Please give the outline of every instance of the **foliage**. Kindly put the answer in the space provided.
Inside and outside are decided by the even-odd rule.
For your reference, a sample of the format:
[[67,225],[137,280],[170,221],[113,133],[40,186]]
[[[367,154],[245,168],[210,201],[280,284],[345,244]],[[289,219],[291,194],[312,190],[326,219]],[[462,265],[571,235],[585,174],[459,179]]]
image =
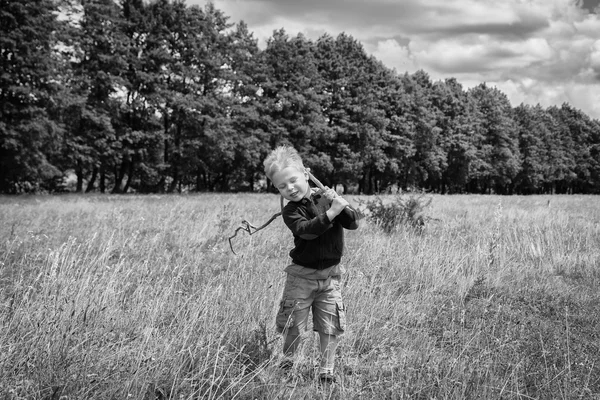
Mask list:
[[58,190],[57,180],[76,174],[75,191],[125,193],[265,190],[261,162],[272,147],[287,143],[297,148],[308,165],[330,188],[339,185],[358,193],[380,193],[391,187],[416,188],[438,193],[600,193],[600,123],[567,104],[544,108],[523,105],[513,108],[504,93],[483,83],[466,91],[454,77],[434,82],[424,70],[404,74],[388,68],[367,53],[360,42],[344,32],[335,36],[325,33],[314,42],[301,34],[288,34],[283,28],[273,33],[262,50],[244,22],[234,23],[210,1],[203,9],[180,0],[99,0],[29,1],[3,0],[0,49],[3,74],[0,78],[0,193]]
[[0,25],[0,192],[6,193],[25,192],[40,190],[48,180],[60,175],[60,171],[52,161],[60,150],[60,127],[52,116],[55,110],[54,97],[58,91],[55,78],[59,73],[59,64],[54,49],[57,43],[57,32],[61,28],[56,19],[56,3],[50,0],[39,0],[24,2],[16,0],[2,0],[1,4]]
[[392,196],[391,201],[380,196],[376,196],[372,199],[366,200],[360,200],[360,204],[365,207],[365,213],[371,221],[388,233],[392,233],[400,226],[405,226],[421,230],[430,219],[425,213],[426,210],[430,205],[433,199],[422,192],[420,193],[411,193],[407,195],[397,194]]

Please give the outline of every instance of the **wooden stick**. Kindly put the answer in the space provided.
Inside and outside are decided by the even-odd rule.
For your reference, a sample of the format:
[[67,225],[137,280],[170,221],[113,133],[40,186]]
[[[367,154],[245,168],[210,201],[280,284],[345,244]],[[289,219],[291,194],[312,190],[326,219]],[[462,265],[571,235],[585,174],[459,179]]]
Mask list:
[[320,189],[324,191],[326,190],[323,184],[310,172],[308,168],[307,167],[306,171],[310,180]]
[[[312,174],[308,168],[307,167],[306,171],[310,180],[312,180],[315,185],[320,189],[324,191],[326,190],[325,186]],[[349,205],[344,208],[346,208],[352,211],[356,212],[356,210],[352,207]]]

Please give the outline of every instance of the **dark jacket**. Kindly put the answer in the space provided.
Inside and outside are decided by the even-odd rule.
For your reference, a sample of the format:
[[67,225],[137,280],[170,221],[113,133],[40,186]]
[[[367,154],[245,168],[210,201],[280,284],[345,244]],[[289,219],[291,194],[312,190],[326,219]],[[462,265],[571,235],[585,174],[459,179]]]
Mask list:
[[289,201],[282,211],[283,220],[294,235],[294,247],[290,252],[290,256],[295,264],[320,270],[336,265],[340,262],[344,247],[344,237],[343,228],[353,230],[358,228],[358,215],[348,207],[332,220],[331,222],[325,212],[320,212],[315,203],[316,199],[314,194],[310,199],[304,198],[298,202]]

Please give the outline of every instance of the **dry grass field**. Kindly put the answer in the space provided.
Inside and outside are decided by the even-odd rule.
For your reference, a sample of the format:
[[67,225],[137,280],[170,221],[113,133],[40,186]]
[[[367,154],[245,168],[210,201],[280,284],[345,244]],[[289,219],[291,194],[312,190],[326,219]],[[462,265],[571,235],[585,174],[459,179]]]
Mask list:
[[[292,238],[280,217],[264,230],[251,236],[241,232],[234,240],[237,256],[231,253],[227,240],[243,218],[258,225],[279,209],[278,196],[262,194],[203,194],[184,196],[78,196],[0,197],[0,399],[577,399],[600,399],[600,198],[591,196],[434,196],[426,212],[432,219],[421,233],[402,227],[389,234],[366,218],[358,230],[346,233],[344,292],[349,327],[340,344],[336,368],[338,384],[321,388],[316,382],[317,342],[312,331],[288,379],[277,369],[281,342],[273,326]],[[358,204],[358,197],[348,197],[352,204]]]

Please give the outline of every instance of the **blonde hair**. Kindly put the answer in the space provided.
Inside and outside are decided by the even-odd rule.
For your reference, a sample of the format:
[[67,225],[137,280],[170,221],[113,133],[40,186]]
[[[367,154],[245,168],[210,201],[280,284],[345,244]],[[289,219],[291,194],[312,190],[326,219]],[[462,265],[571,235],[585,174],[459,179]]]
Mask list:
[[289,146],[279,146],[269,154],[263,163],[266,176],[272,181],[272,178],[275,173],[289,167],[294,167],[301,171],[305,170],[302,160],[298,152],[293,148]]

